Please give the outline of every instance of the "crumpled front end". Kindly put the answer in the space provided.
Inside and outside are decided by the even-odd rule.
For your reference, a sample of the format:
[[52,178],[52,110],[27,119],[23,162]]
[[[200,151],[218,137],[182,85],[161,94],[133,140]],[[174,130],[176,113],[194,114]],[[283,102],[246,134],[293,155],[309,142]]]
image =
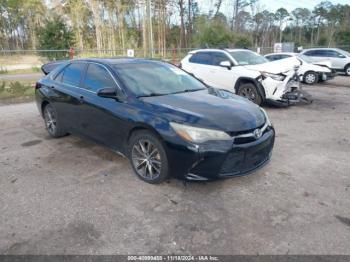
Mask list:
[[270,77],[266,77],[261,79],[261,83],[265,88],[266,98],[266,102],[278,106],[288,106],[293,104],[302,103],[312,103],[312,96],[302,89],[301,83],[300,81],[300,77],[297,72],[298,67],[294,69],[296,70],[291,70],[287,72],[282,74],[284,77],[282,81],[278,81],[277,79],[273,79]]

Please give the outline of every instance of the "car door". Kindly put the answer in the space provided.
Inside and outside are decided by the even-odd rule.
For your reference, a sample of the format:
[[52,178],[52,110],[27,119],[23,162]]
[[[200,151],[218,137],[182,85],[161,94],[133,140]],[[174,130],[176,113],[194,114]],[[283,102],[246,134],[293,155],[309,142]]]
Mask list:
[[209,52],[205,52],[201,51],[193,54],[189,59],[189,63],[190,71],[185,68],[184,69],[188,71],[194,75],[196,77],[201,80],[205,82],[206,84],[211,85],[214,83],[214,77],[211,73],[210,75],[211,69],[210,65],[212,64],[211,57]]
[[338,69],[343,69],[345,67],[346,63],[346,56],[343,55],[339,52],[335,50],[327,50],[326,54],[328,59],[332,62],[332,67]]
[[62,71],[55,76],[50,87],[52,94],[50,95],[51,101],[63,126],[69,131],[74,131],[78,128],[77,123],[77,119],[79,119],[79,109],[81,105],[80,94],[79,88],[81,83],[82,76],[85,69],[86,64],[82,62],[74,62],[65,67]]
[[322,52],[319,52],[319,50],[308,50],[301,54],[306,56],[313,62],[324,61],[325,59],[326,58],[322,57]]
[[313,62],[330,61],[332,64],[332,68],[338,69],[340,68],[338,64],[337,58],[336,58],[334,53],[329,51],[333,51],[332,50],[324,49],[317,49],[313,50],[307,51],[303,54],[309,57]]
[[[208,66],[210,67],[209,71],[212,75],[213,80],[213,86],[218,88],[222,88],[234,91],[234,85],[235,81],[234,76],[234,72],[235,70],[234,65],[229,56],[227,55],[223,52],[210,52],[212,64]],[[232,64],[230,68],[220,66],[220,63],[224,61],[228,61]]]
[[119,151],[122,151],[122,142],[126,139],[128,124],[124,117],[125,115],[126,105],[117,99],[101,97],[97,95],[98,90],[105,88],[116,88],[116,93],[120,94],[120,90],[115,79],[108,68],[101,64],[95,63],[89,63],[85,74],[82,83],[81,93],[83,102],[81,108],[81,117],[79,121],[79,125],[85,135],[92,139]]

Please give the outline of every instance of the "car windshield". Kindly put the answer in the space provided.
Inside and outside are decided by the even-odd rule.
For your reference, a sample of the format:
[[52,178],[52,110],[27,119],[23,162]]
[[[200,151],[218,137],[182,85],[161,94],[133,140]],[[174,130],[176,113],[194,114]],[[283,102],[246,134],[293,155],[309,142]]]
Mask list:
[[349,56],[350,58],[350,53],[344,50],[341,50],[341,52],[347,56]]
[[313,63],[313,62],[309,57],[302,54],[298,54],[297,57],[301,59],[301,60],[306,62],[309,63]]
[[205,89],[206,87],[203,83],[193,77],[182,70],[172,65],[164,63],[146,62],[133,62],[129,63],[114,64],[113,67],[124,84],[137,96],[152,96],[195,91]]
[[237,61],[238,65],[253,65],[265,63],[270,61],[269,60],[262,56],[254,52],[248,51],[231,51],[230,53],[233,58]]

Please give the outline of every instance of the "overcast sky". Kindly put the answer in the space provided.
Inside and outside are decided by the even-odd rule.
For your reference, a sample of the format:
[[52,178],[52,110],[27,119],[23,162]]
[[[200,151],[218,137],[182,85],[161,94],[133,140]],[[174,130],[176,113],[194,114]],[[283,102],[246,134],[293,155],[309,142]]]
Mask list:
[[[278,8],[283,7],[290,11],[298,7],[312,9],[318,4],[325,0],[258,0],[259,6],[261,10],[267,9],[270,11],[276,11]],[[214,4],[218,1],[214,0],[197,0],[201,9],[205,14],[210,9],[214,9]],[[227,15],[232,14],[233,4],[233,0],[223,0],[222,6],[220,11]],[[350,4],[350,0],[328,0],[334,4]]]
[[[272,11],[274,11],[283,6],[285,8],[289,11],[291,11],[297,7],[301,7],[311,9],[315,6],[325,0],[260,0],[259,2],[268,9]],[[331,0],[330,2],[334,4],[350,4],[350,0]]]

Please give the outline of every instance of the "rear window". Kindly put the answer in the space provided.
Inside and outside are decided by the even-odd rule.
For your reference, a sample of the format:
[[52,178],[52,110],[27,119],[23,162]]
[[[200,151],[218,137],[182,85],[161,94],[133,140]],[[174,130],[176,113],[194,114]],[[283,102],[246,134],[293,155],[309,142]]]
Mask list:
[[68,66],[60,73],[59,73],[55,79],[56,80],[69,85],[78,86],[80,85],[80,82],[84,68],[85,68],[85,64],[81,63],[73,63]]
[[271,56],[266,56],[266,58],[270,61],[274,61],[282,59],[281,58],[281,56],[279,55],[269,55]]

